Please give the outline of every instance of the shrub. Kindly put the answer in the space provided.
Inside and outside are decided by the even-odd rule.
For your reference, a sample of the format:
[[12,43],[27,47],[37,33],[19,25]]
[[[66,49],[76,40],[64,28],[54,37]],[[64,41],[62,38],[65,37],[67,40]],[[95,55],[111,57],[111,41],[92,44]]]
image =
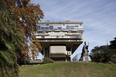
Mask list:
[[29,63],[29,61],[27,60],[18,60],[17,62],[21,67],[21,65],[25,65]]
[[52,59],[48,58],[44,58],[42,63],[46,64],[47,63],[53,63],[54,61]]
[[114,55],[113,57],[114,54],[112,50],[107,49],[106,51],[101,51],[100,53],[96,53],[92,55],[91,56],[92,61],[99,62],[103,62],[104,63],[108,62],[109,63],[113,61],[114,59]]

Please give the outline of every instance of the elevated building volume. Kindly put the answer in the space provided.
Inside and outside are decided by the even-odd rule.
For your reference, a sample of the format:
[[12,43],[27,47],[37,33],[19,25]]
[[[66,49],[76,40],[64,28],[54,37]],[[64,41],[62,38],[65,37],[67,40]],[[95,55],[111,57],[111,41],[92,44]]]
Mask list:
[[42,53],[45,56],[43,57],[48,57],[54,60],[55,61],[71,61],[71,56],[74,52],[79,46],[83,41],[83,22],[72,22],[68,21],[62,22],[53,22],[46,21],[42,22],[38,22],[37,25],[38,28],[36,33],[35,31],[34,33],[36,40],[33,40],[33,42],[37,41],[41,44],[43,48]]

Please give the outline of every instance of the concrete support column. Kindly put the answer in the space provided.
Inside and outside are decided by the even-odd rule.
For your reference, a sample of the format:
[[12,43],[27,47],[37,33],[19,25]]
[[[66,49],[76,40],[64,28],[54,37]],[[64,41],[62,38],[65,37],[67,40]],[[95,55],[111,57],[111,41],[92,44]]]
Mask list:
[[48,51],[49,48],[44,49],[46,50],[46,57],[49,57],[49,49]]
[[[72,63],[72,55],[73,54],[71,53],[70,57],[71,60],[70,60]],[[72,52],[72,46],[71,48],[71,51]]]
[[70,57],[70,61],[72,62],[72,54]]
[[45,48],[43,48],[43,55],[45,59]]
[[67,62],[67,55],[65,58],[65,62]]
[[49,52],[49,59],[50,57],[50,45],[48,50]]

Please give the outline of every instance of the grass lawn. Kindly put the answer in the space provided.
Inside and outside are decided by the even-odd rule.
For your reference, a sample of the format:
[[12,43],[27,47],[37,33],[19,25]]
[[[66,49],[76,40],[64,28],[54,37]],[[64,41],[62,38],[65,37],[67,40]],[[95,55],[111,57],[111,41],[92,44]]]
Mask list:
[[105,64],[101,63],[87,62],[73,62],[71,63],[55,63],[45,64],[33,66],[21,66],[20,69],[21,67],[21,72],[19,74],[20,77],[116,77],[116,64]]

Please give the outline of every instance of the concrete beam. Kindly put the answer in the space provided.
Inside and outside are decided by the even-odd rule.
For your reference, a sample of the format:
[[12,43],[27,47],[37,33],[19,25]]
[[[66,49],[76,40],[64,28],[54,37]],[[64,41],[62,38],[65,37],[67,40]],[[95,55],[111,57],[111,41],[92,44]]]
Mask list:
[[64,54],[50,54],[50,58],[54,58],[61,57],[66,57],[66,55]]

